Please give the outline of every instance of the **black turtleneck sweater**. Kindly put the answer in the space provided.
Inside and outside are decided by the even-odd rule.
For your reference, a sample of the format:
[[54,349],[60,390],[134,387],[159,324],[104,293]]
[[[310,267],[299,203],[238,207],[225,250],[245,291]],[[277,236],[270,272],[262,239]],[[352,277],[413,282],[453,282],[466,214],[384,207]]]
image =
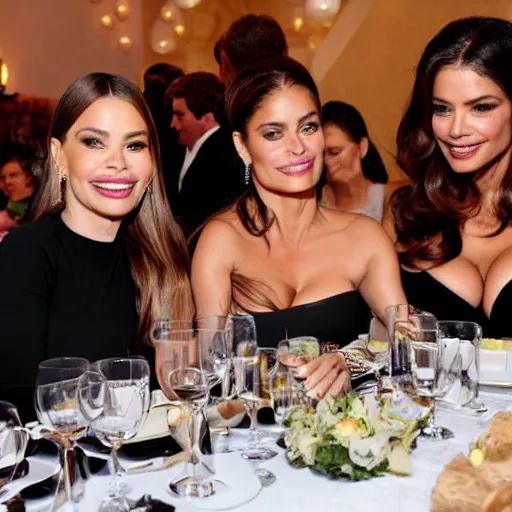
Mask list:
[[83,357],[92,362],[103,358],[128,356],[135,342],[138,320],[135,297],[135,287],[124,242],[120,235],[111,243],[94,241],[76,234],[66,226],[58,214],[32,224],[26,224],[12,230],[0,245],[0,399],[12,402],[17,406],[23,422],[35,419],[34,406],[34,393],[39,362],[46,359],[66,356]]

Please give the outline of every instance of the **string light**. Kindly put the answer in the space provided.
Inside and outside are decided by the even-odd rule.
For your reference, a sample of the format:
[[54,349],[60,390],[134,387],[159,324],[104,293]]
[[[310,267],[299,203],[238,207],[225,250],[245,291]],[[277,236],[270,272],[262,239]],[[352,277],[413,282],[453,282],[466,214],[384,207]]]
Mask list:
[[184,33],[185,32],[185,28],[183,24],[179,24],[175,26],[174,29],[177,35],[181,37]]
[[130,51],[132,47],[132,43],[131,39],[127,36],[122,36],[119,40],[119,44],[121,48],[124,52],[128,52]]
[[307,0],[306,5],[306,13],[309,18],[315,21],[323,22],[328,21],[335,17],[339,10],[341,5],[341,0]]
[[115,10],[115,13],[117,17],[120,21],[124,21],[128,19],[129,18],[130,10],[127,0],[118,0]]
[[110,15],[105,15],[101,17],[101,23],[103,27],[108,28],[112,28],[114,24],[114,20],[112,16]]
[[172,8],[168,6],[164,6],[161,10],[161,17],[163,21],[168,22],[172,21],[174,19],[175,15],[175,14]]
[[301,17],[296,17],[293,21],[294,30],[299,33],[302,29],[304,25],[304,19]]
[[185,9],[192,8],[196,6],[200,3],[201,0],[175,0],[176,4],[180,7]]

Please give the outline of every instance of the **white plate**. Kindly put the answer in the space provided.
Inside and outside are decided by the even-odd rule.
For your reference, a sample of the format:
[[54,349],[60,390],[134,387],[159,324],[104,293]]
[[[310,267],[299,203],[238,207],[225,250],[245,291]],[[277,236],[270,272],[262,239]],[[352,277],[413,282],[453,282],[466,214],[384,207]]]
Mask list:
[[183,505],[194,509],[213,510],[224,510],[236,508],[254,499],[259,493],[261,489],[261,484],[250,463],[243,459],[240,452],[234,452],[232,453],[218,454],[215,458],[216,473],[214,479],[220,481],[226,485],[226,489],[205,499],[189,498],[178,498],[169,492],[170,497],[169,501],[175,505]]
[[7,491],[0,495],[0,503],[2,503],[17,495],[22,490],[32,485],[43,481],[55,475],[60,470],[60,464],[46,459],[42,459],[38,457],[27,457],[27,461],[29,462],[29,471],[26,476],[15,480],[6,485],[1,491]]

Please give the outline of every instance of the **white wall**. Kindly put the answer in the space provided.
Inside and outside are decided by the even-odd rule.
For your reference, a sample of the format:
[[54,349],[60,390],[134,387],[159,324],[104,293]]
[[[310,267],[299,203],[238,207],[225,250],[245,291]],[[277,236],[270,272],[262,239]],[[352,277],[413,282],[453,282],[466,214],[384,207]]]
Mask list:
[[[58,98],[72,81],[82,74],[94,71],[103,71],[121,74],[139,84],[143,66],[141,0],[130,0],[131,12],[130,19],[122,23],[118,23],[114,29],[108,31],[100,25],[100,16],[113,11],[115,0],[102,0],[97,6],[88,0],[0,0],[0,54],[8,64],[10,76],[7,91],[49,98]],[[121,33],[129,35],[134,43],[130,54],[124,54],[118,46],[118,40]]]

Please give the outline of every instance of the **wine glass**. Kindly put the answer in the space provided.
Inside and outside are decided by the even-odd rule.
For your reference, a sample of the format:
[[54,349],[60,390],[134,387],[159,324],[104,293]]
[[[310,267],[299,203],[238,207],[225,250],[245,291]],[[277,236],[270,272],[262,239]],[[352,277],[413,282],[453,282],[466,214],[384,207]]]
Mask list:
[[196,329],[195,333],[195,337],[200,356],[199,366],[205,373],[207,377],[210,389],[224,381],[229,368],[230,353],[228,351],[224,329]]
[[194,329],[182,330],[171,330],[164,335],[157,336],[153,335],[156,350],[157,370],[157,376],[162,390],[167,398],[172,401],[180,400],[189,412],[189,438],[187,443],[190,448],[190,463],[186,468],[186,475],[180,477],[170,483],[170,489],[174,494],[184,497],[204,498],[210,496],[222,488],[222,483],[211,478],[215,473],[214,462],[210,443],[202,443],[205,424],[203,411],[208,399],[208,393],[213,374],[202,371],[201,364],[205,362],[212,363],[202,353],[203,347],[207,346],[206,340],[198,340],[198,334]]
[[79,402],[82,413],[90,419],[90,431],[106,446],[112,448],[109,465],[112,476],[107,496],[100,505],[100,512],[112,512],[129,510],[129,506],[126,496],[128,488],[122,481],[122,474],[123,470],[118,460],[118,451],[124,441],[134,437],[145,420],[149,409],[150,399],[149,383],[150,371],[148,362],[142,358],[112,358],[97,361],[94,365],[95,372],[89,372],[90,377],[79,390]]
[[25,471],[20,465],[24,460],[26,447],[30,436],[27,430],[23,428],[16,408],[12,403],[4,401],[0,401],[0,495],[2,487],[9,482],[14,475],[20,473],[19,468]]
[[274,457],[278,454],[274,451],[262,446],[261,437],[258,428],[257,412],[259,407],[265,398],[265,394],[269,399],[270,397],[268,390],[268,376],[265,392],[265,376],[262,370],[266,365],[261,363],[265,354],[261,352],[248,356],[235,356],[233,360],[235,375],[235,386],[238,397],[241,399],[251,420],[247,447],[243,450],[242,455],[245,459],[253,461],[263,461]]
[[[437,321],[432,316],[416,315],[414,324],[407,322],[395,322],[395,336],[400,337],[401,341],[409,344],[411,372],[414,388],[417,396],[422,398],[422,403],[431,407],[431,413],[428,424],[421,432],[422,437],[433,439],[447,439],[453,437],[453,432],[446,428],[436,424],[436,404],[435,399],[445,395],[456,377],[459,358],[458,344],[445,342],[439,339],[439,332]],[[445,370],[441,371],[441,361],[446,361]]]
[[485,412],[487,409],[483,403],[478,397],[479,393],[480,366],[479,361],[479,350],[482,337],[482,329],[480,325],[474,322],[462,321],[439,321],[440,338],[444,340],[451,339],[458,340],[461,359],[461,370],[460,379],[461,389],[458,401],[461,405],[466,406],[478,412]]
[[83,497],[85,490],[85,483],[82,479],[82,473],[79,469],[75,449],[75,443],[86,431],[89,422],[78,407],[78,391],[80,378],[89,368],[89,361],[82,358],[64,357],[45,360],[39,364],[37,377],[35,397],[35,408],[40,422],[55,432],[51,439],[60,445],[60,459],[63,476],[60,480],[63,486],[64,496],[64,507],[73,510],[74,504]]
[[228,348],[230,349],[232,353],[238,356],[247,356],[255,353],[257,348],[257,334],[255,321],[253,316],[248,314],[229,314],[226,327]]

